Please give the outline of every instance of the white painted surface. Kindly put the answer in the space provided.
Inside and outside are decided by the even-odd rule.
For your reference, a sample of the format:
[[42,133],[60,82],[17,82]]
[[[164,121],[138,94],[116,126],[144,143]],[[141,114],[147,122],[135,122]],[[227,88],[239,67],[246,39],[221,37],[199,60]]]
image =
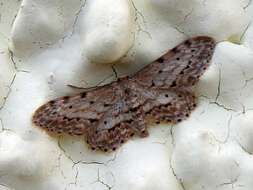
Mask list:
[[[116,190],[166,190],[170,189],[177,190],[225,190],[229,189],[242,190],[253,190],[252,178],[253,174],[252,142],[253,126],[252,114],[253,104],[252,98],[253,88],[253,32],[251,24],[252,6],[245,0],[236,0],[216,1],[212,0],[198,1],[159,0],[111,1],[94,0],[80,1],[39,0],[33,1],[28,0],[18,1],[0,0],[0,62],[0,137],[0,189],[31,190],[105,190],[109,189]],[[154,60],[187,37],[201,34],[212,36],[219,41],[211,66],[201,79],[196,88],[199,99],[199,105],[188,120],[174,126],[162,125],[149,128],[150,136],[144,139],[134,138],[125,143],[117,152],[109,154],[95,153],[89,150],[82,138],[65,137],[57,139],[32,126],[31,117],[35,109],[49,99],[79,91],[67,85],[86,87],[111,81],[116,78],[109,63],[113,62],[119,76],[132,73]],[[18,15],[14,20],[18,9]]]

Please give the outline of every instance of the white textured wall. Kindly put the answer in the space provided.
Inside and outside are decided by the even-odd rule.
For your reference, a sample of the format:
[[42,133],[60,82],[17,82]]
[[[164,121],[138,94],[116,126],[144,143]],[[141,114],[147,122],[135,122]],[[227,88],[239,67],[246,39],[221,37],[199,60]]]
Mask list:
[[[164,190],[172,189],[177,190],[253,190],[253,184],[253,99],[253,25],[250,25],[253,14],[253,7],[248,0],[135,0],[131,1],[123,0],[114,1],[110,0],[72,0],[0,0],[0,190],[14,189],[19,190]],[[113,63],[119,76],[132,73],[158,57],[184,39],[197,35],[209,35],[220,41],[216,49],[211,66],[201,79],[196,89],[199,99],[198,107],[189,119],[175,126],[161,125],[150,128],[150,136],[144,139],[136,138],[125,143],[117,152],[109,154],[95,153],[88,149],[83,139],[67,137],[53,138],[31,125],[31,115],[37,107],[49,99],[79,91],[68,86],[88,87],[112,81],[115,77],[110,63]]]

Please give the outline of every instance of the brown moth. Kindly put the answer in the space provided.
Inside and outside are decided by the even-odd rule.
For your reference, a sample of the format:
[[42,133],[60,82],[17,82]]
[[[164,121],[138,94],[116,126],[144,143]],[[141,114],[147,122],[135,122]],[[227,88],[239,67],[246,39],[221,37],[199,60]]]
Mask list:
[[46,131],[59,134],[63,133],[71,135],[82,135],[93,150],[98,149],[106,152],[117,149],[123,143],[136,134],[141,137],[145,137],[148,135],[147,126],[148,123],[157,123],[162,122],[177,123],[187,118],[196,106],[196,100],[192,88],[196,83],[209,65],[211,59],[215,48],[215,42],[212,38],[204,36],[199,36],[187,40],[177,46],[155,61],[136,73],[132,76],[121,78],[117,81],[111,83],[76,95],[63,97],[50,101],[38,108],[33,116],[33,123]]

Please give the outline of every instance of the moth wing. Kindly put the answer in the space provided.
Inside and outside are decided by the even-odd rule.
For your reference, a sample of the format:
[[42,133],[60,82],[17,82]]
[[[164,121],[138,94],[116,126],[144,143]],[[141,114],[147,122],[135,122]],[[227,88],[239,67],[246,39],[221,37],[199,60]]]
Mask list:
[[89,130],[86,134],[87,143],[91,146],[92,149],[99,149],[106,152],[108,151],[112,151],[116,150],[119,146],[125,142],[131,137],[134,135],[134,132],[129,123],[123,122],[121,122],[113,128],[99,131],[95,131],[94,129]]
[[53,133],[67,133],[71,135],[80,135],[85,134],[88,128],[96,126],[100,119],[108,109],[110,109],[112,105],[120,99],[121,90],[119,85],[114,82],[114,83],[100,87],[90,91],[81,93],[73,96],[67,96],[55,99],[43,105],[36,110],[33,116],[33,123],[39,127]]
[[143,85],[151,87],[153,86],[163,88],[174,88],[178,87],[185,86],[185,87],[194,85],[200,77],[208,67],[214,51],[215,42],[212,38],[204,36],[200,36],[198,37],[190,38],[169,51],[164,55],[152,63],[141,70],[133,76],[133,80]]
[[192,111],[196,106],[196,99],[194,95],[191,91],[181,90],[174,91],[158,90],[159,96],[155,101],[156,106],[154,106],[151,110],[150,108],[150,113],[154,118],[157,123],[162,122],[177,123],[189,117],[189,116]]

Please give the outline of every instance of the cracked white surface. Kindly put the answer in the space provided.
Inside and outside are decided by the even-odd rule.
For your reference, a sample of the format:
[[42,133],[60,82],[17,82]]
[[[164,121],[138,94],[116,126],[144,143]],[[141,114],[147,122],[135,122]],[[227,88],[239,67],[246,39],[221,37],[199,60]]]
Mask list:
[[[0,148],[0,190],[14,189],[19,190],[77,190],[81,189],[92,190],[165,190],[169,189],[178,190],[249,190],[253,189],[252,177],[253,173],[253,103],[252,99],[253,85],[253,24],[252,26],[253,6],[250,0],[191,0],[187,1],[177,0],[122,0],[118,1],[88,0],[61,1],[57,0],[46,1],[38,0],[0,0]],[[217,45],[211,67],[201,79],[196,89],[199,99],[199,105],[188,120],[174,126],[166,125],[150,127],[150,137],[142,139],[138,138],[130,140],[116,152],[111,154],[95,153],[88,149],[83,139],[67,137],[53,138],[31,125],[31,117],[34,110],[41,104],[50,99],[79,91],[78,87],[88,87],[109,82],[120,76],[132,73],[158,57],[184,39],[196,35],[209,35],[221,42]]]

